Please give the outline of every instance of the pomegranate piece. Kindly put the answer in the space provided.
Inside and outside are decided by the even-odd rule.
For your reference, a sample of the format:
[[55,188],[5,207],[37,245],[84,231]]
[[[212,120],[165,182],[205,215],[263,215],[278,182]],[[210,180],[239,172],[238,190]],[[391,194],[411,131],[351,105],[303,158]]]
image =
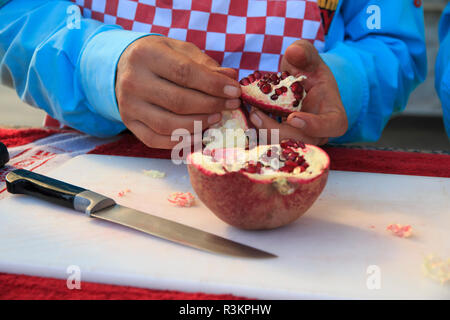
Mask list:
[[171,194],[170,194],[167,200],[174,205],[180,207],[190,207],[194,205],[195,203],[195,197],[189,192],[184,193],[182,192],[175,192]]
[[406,238],[410,237],[412,234],[412,227],[409,225],[401,226],[403,225],[397,224],[391,224],[387,226],[387,230],[391,232],[394,235],[398,237],[405,238]]
[[[279,76],[275,73],[263,73],[257,71],[247,77],[249,84],[247,86],[247,81],[243,81],[242,86],[242,99],[245,103],[276,115],[286,116],[295,111],[300,111],[305,97],[304,87],[302,81],[307,77],[300,75],[296,77],[291,75],[287,72],[282,72]],[[255,87],[261,89],[255,91]],[[275,93],[277,98],[272,94]]]
[[[210,153],[216,149],[221,149],[229,147],[231,148],[236,147],[236,143],[243,143],[243,147],[248,146],[248,142],[245,136],[245,131],[249,129],[246,114],[246,110],[242,110],[242,107],[231,111],[227,110],[221,111],[221,121],[213,125],[207,130],[203,133],[203,143],[205,146],[205,151]],[[226,131],[231,129],[236,131],[236,139],[232,138],[230,142],[227,139]],[[218,130],[222,135],[223,139],[220,139],[214,135],[214,132]]]
[[277,94],[273,94],[273,96],[272,94],[270,98],[273,100],[277,100],[278,99],[278,95]]

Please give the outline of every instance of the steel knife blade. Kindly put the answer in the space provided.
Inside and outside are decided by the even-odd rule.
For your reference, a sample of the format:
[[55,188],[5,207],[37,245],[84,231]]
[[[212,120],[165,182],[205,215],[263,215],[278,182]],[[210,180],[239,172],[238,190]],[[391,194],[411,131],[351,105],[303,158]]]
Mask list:
[[274,258],[276,255],[239,243],[218,236],[186,225],[116,204],[114,200],[100,194],[46,176],[22,169],[17,169],[9,173],[6,177],[7,191],[13,194],[26,194],[68,207],[84,213],[89,217],[96,218],[118,224],[164,239],[180,244],[209,252],[239,257],[254,258]]

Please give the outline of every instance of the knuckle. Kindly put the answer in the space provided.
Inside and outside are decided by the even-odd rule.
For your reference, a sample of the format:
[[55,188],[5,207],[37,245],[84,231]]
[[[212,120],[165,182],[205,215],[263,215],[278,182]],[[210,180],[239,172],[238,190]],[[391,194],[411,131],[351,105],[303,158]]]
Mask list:
[[187,112],[186,108],[183,107],[184,101],[183,97],[180,95],[173,95],[166,97],[169,99],[168,104],[170,106],[169,109],[175,113],[178,114],[183,114],[187,113]]
[[118,81],[118,87],[119,91],[131,92],[132,91],[135,89],[136,85],[134,78],[131,71],[127,70],[121,75]]
[[165,120],[161,118],[156,118],[158,119],[154,119],[154,123],[152,125],[152,130],[154,130],[157,134],[164,135],[170,135],[171,131],[170,126]]
[[183,86],[187,86],[192,73],[192,69],[191,64],[190,64],[186,62],[182,62],[173,66],[173,72],[175,79],[177,83]]

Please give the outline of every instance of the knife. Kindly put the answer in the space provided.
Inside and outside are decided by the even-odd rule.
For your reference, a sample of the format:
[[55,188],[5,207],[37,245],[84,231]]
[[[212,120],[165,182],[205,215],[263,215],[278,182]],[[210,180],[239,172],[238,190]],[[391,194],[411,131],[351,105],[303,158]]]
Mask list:
[[275,258],[273,254],[238,243],[176,222],[142,212],[116,204],[114,200],[100,194],[45,176],[23,169],[17,169],[9,173],[6,177],[7,191],[13,194],[25,194],[40,198],[84,213],[89,217],[96,218],[125,226],[157,237],[205,251],[239,257],[256,258]]

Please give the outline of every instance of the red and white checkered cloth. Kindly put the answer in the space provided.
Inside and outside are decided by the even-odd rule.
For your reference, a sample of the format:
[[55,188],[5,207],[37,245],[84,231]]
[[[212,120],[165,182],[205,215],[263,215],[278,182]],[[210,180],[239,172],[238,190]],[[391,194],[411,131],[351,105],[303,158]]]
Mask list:
[[317,0],[72,0],[82,8],[83,16],[101,21],[110,24],[118,24],[128,30],[151,33],[158,33],[176,39],[193,43],[223,66],[239,70],[239,78],[244,77],[256,70],[278,72],[281,58],[287,47],[297,40],[302,39],[309,40],[321,52],[324,48],[324,31],[321,21],[320,9],[317,4]]

